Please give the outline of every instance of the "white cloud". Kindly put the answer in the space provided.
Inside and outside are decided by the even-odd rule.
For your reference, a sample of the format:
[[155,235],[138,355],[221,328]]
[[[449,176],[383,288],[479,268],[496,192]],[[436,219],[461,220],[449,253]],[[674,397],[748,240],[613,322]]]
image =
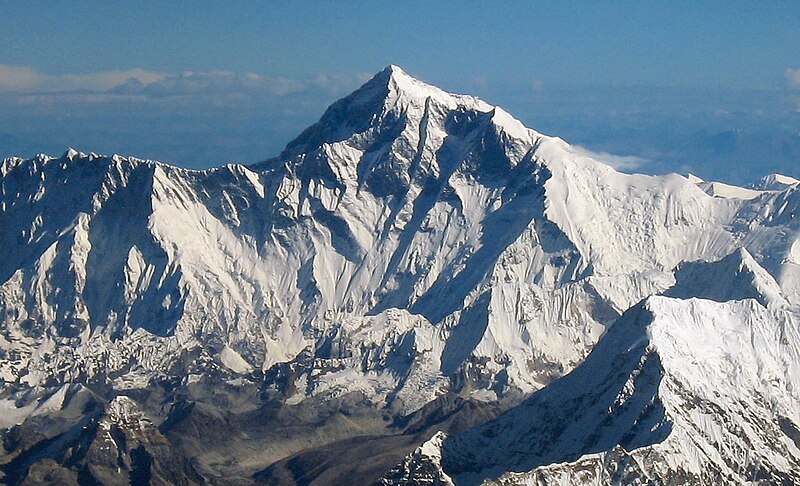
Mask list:
[[139,69],[106,71],[93,73],[53,75],[43,73],[27,66],[5,65],[0,64],[0,92],[5,91],[32,93],[64,92],[84,90],[93,91],[106,91],[131,82],[135,82],[146,85],[159,81],[165,78],[168,74]]
[[489,81],[487,77],[483,76],[472,76],[469,80],[468,86],[476,90],[482,91],[487,89],[489,85]]
[[317,92],[339,94],[352,91],[370,77],[364,74],[346,75],[320,75],[310,80],[301,80],[281,77],[273,77],[250,72],[236,72],[220,70],[208,71],[189,71],[178,73],[149,71],[139,68],[88,73],[52,75],[24,66],[0,65],[0,93],[19,93],[19,102],[42,101],[46,99],[74,102],[85,96],[87,102],[98,102],[128,99],[134,97],[140,100],[155,100],[167,98],[182,98],[202,96],[218,101],[222,99],[238,100],[279,98],[296,93]]
[[150,97],[186,96],[200,94],[247,93],[273,97],[279,97],[302,91],[307,87],[306,83],[292,79],[264,76],[256,73],[221,71],[195,72],[190,71],[181,73],[167,75],[160,79],[148,84],[128,82],[115,88],[119,94],[140,94]]
[[796,88],[800,88],[800,68],[794,69],[790,68],[786,70],[786,77],[790,87]]
[[642,157],[630,155],[624,156],[611,154],[603,151],[596,152],[580,146],[572,145],[573,152],[577,155],[581,156],[585,156],[608,165],[615,169],[626,171],[637,169],[649,163],[649,159]]
[[162,80],[168,76],[166,73],[154,72],[136,68],[129,70],[117,70],[84,74],[71,74],[60,76],[51,76],[47,78],[52,89],[67,91],[84,89],[93,90],[106,91],[131,82],[137,82],[143,85],[148,85]]
[[0,64],[0,91],[24,91],[38,88],[44,77],[38,72],[30,68],[23,66],[6,65]]

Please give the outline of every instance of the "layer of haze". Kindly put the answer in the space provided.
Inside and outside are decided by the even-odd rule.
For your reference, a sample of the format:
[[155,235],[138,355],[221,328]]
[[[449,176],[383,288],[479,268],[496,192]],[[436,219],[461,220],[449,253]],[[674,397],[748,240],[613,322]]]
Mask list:
[[771,171],[800,175],[800,5],[796,2],[620,2],[604,5],[581,2],[311,2],[225,3],[21,2],[5,4],[0,21],[0,155],[61,154],[69,145],[84,151],[129,154],[199,168],[231,162],[252,163],[278,154],[287,141],[316,120],[328,104],[351,91],[391,62],[413,75],[448,90],[473,94],[502,106],[531,127],[582,146],[624,170],[648,172],[694,172],[702,177],[745,183]]

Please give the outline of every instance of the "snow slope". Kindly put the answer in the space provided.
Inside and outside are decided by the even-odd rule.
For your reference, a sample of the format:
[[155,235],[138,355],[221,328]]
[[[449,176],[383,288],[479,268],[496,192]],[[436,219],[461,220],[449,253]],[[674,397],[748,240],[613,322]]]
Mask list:
[[[753,300],[718,303],[699,299],[681,300],[653,296],[626,313],[604,337],[582,365],[496,420],[453,437],[438,437],[418,460],[405,463],[405,471],[426,471],[425,478],[438,474],[458,484],[745,484],[793,484],[800,480],[800,398],[796,385],[800,379],[800,340],[798,314],[777,310],[768,310]],[[384,483],[399,484],[389,474]]]

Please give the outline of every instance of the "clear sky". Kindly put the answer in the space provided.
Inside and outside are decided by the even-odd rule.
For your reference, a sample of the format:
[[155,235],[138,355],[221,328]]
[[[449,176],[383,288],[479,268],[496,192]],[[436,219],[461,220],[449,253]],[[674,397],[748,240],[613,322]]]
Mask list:
[[[0,151],[24,155],[74,144],[83,150],[130,152],[196,167],[220,164],[228,160],[251,162],[275,155],[289,139],[317,117],[327,104],[358,86],[367,77],[393,62],[415,76],[450,90],[465,91],[504,106],[528,124],[598,150],[639,151],[626,154],[651,159],[665,150],[647,149],[647,134],[634,145],[621,143],[623,132],[643,127],[630,113],[652,112],[658,103],[659,123],[686,117],[694,119],[693,133],[750,129],[763,122],[756,113],[768,113],[789,135],[800,105],[800,1],[695,1],[387,2],[377,1],[353,2],[34,2],[5,2],[0,20]],[[723,111],[755,118],[745,126],[698,124],[698,99],[709,119]],[[603,135],[604,120],[624,112],[629,119],[615,119],[622,131]],[[653,146],[669,144],[669,140],[653,140]]]
[[446,2],[442,1],[286,2],[11,2],[4,5],[0,23],[3,63],[30,66],[52,74],[79,73],[137,68],[158,71],[241,71],[300,78],[325,73],[375,72],[391,62],[444,82],[466,75],[507,80],[539,79],[544,83],[751,87],[783,84],[786,68],[796,68],[800,62],[800,1],[694,1],[640,1]]

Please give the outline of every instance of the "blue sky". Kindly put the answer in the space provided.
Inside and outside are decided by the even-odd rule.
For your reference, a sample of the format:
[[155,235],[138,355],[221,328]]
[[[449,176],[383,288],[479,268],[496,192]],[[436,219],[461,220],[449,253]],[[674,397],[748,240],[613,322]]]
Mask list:
[[800,150],[800,2],[680,2],[383,2],[76,2],[18,2],[5,4],[0,19],[0,151],[3,155],[61,151],[69,144],[86,151],[128,153],[194,167],[206,167],[231,161],[254,162],[274,155],[330,104],[391,62],[445,89],[475,94],[505,107],[528,125],[592,149],[634,157],[642,171],[694,170],[706,176],[739,181],[763,171],[781,170],[798,173]]

